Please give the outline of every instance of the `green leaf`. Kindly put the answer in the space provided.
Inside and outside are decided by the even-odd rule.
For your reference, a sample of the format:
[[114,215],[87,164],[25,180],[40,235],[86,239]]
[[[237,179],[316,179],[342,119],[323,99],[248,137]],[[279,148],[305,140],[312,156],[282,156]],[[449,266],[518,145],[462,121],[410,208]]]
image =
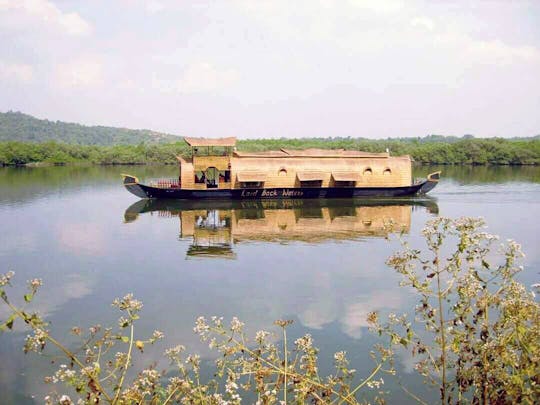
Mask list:
[[11,330],[13,327],[14,320],[18,317],[16,314],[12,314],[5,323],[5,326],[9,329]]
[[31,302],[33,298],[33,294],[31,293],[27,294],[24,295],[24,300],[27,302]]
[[129,337],[125,336],[121,336],[120,338],[124,343],[128,343],[129,341]]

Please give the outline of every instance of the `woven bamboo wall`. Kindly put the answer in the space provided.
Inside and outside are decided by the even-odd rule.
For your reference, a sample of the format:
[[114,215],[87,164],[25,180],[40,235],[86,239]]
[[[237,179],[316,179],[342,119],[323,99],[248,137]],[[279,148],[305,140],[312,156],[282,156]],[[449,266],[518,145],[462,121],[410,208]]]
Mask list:
[[180,167],[180,173],[181,187],[184,189],[193,189],[195,184],[194,179],[194,166],[192,162],[188,160],[182,158],[178,158]]
[[228,170],[229,165],[230,161],[230,156],[194,156],[193,159],[194,171],[204,171],[210,167],[215,167],[219,170]]
[[[361,174],[356,184],[357,187],[389,187],[410,186],[412,177],[411,162],[408,156],[403,157],[375,158],[355,158],[333,157],[328,158],[282,157],[263,158],[257,157],[232,157],[231,162],[232,171],[231,176],[234,182],[234,188],[241,188],[236,178],[237,172],[257,172],[266,174],[265,188],[298,187],[297,172],[323,172],[323,178],[322,187],[330,187],[334,186],[331,176],[333,172],[347,172]],[[371,174],[366,173],[366,169],[371,169]],[[384,172],[390,168],[390,173]]]
[[264,188],[288,188],[301,187],[297,177],[298,173],[322,173],[322,187],[335,187],[332,176],[333,172],[356,174],[357,178],[356,187],[398,187],[411,185],[412,176],[411,161],[408,156],[392,157],[262,157],[195,156],[193,161],[180,158],[182,189],[206,189],[205,184],[195,184],[194,177],[196,171],[204,171],[210,167],[215,167],[220,170],[231,170],[231,183],[220,183],[218,188],[242,188],[237,179],[237,173],[263,173],[266,177]]

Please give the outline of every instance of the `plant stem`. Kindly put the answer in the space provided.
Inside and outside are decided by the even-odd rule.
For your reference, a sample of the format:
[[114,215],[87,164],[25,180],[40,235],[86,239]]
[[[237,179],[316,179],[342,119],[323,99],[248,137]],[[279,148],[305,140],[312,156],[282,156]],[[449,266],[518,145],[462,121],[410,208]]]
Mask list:
[[[239,341],[231,337],[231,341],[240,346],[245,352],[249,354],[253,357],[259,359],[270,368],[279,374],[283,372],[282,368],[278,367],[273,363],[262,357],[258,355],[252,350],[248,347],[244,345]],[[322,389],[328,388],[317,381],[296,373],[289,373],[290,376],[295,377],[299,379],[304,379],[308,381],[315,386]],[[330,388],[331,393],[335,395],[336,397],[341,398],[348,403],[353,403],[350,399],[346,398],[341,394]],[[362,382],[361,386],[365,384]],[[372,377],[370,376],[368,379]]]
[[112,403],[114,404],[117,403],[119,395],[120,395],[123,384],[129,365],[131,359],[131,355],[133,346],[134,338],[134,331],[133,320],[131,321],[130,330],[130,338],[129,347],[127,355],[126,363],[123,371],[118,385],[116,389],[116,393],[114,399]]
[[441,340],[441,360],[442,374],[441,397],[441,403],[444,404],[446,403],[446,388],[447,384],[446,379],[446,345],[445,324],[443,314],[443,308],[441,286],[440,274],[439,263],[439,255],[437,250],[436,254],[437,266],[436,272],[437,280],[437,291],[439,311],[439,324]]
[[283,394],[285,405],[287,404],[287,370],[288,366],[287,347],[287,337],[286,328],[283,328],[284,342],[284,390]]
[[[82,370],[85,366],[72,352],[59,342],[48,333],[46,333],[46,338],[59,349]],[[33,330],[38,329],[27,318],[25,314],[20,310],[14,306],[5,298],[3,299],[13,312],[14,312],[30,326]],[[90,377],[95,384],[100,393],[102,393],[108,402],[111,402],[111,398],[100,384],[99,380],[92,377]]]
[[379,364],[366,379],[353,390],[347,396],[343,397],[339,404],[341,404],[346,401],[351,397],[368,382],[376,375],[381,368],[383,364]]

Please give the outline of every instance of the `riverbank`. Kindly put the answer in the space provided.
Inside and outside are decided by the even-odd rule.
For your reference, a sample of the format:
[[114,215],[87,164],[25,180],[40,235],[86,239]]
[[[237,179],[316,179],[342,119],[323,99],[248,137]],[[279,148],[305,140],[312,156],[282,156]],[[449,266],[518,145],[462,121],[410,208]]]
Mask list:
[[[238,141],[238,149],[245,151],[261,151],[274,150],[282,148],[297,149],[315,148],[332,149],[361,150],[371,152],[383,152],[388,149],[392,155],[410,155],[417,164],[458,165],[540,165],[540,138],[512,139],[492,138],[488,139],[462,138],[453,141],[443,140],[432,140],[427,137],[423,138],[389,139],[385,140],[371,140],[348,138],[263,139]],[[120,145],[108,146],[80,145],[51,142],[39,143],[11,142],[0,142],[0,165],[38,165],[47,164],[58,165],[71,164],[116,165],[177,164],[177,156],[188,157],[190,152],[188,145],[182,142],[159,144]]]

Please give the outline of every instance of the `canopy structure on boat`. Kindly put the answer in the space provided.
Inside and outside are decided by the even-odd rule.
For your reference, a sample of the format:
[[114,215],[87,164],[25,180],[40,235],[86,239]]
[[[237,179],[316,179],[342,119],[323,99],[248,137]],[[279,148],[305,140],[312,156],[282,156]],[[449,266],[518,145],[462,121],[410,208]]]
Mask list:
[[316,149],[314,148],[302,150],[285,149],[283,148],[279,150],[275,150],[255,152],[247,152],[235,151],[233,155],[240,158],[244,157],[273,158],[271,157],[307,158],[388,158],[390,154],[386,152],[382,153],[376,153],[360,151],[339,149]]
[[237,178],[239,182],[265,182],[267,177],[267,174],[263,172],[241,172],[237,173]]
[[218,138],[204,138],[184,137],[185,142],[190,146],[193,147],[219,146],[228,147],[232,147],[236,145],[236,137]]
[[349,150],[339,149],[317,149],[313,148],[309,149],[299,150],[286,149],[282,148],[281,151],[287,155],[291,157],[319,158],[340,157],[367,158],[389,158],[389,153],[376,153],[360,151]]
[[325,176],[326,175],[322,172],[298,172],[297,175],[299,181],[320,181],[324,180]]
[[360,181],[360,174],[356,172],[332,172],[332,176],[335,182],[353,182]]

